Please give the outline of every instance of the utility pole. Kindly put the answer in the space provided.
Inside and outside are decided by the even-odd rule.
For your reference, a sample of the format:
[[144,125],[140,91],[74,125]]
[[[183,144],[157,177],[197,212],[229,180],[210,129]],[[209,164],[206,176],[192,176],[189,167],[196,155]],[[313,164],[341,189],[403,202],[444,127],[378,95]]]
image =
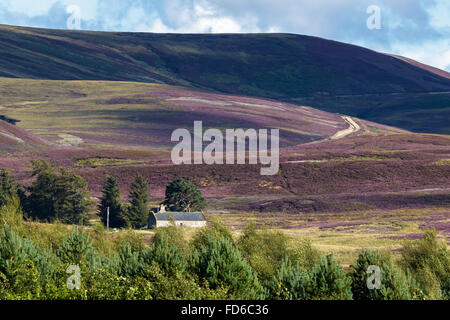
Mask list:
[[107,207],[107,231],[109,231],[109,215],[110,215],[109,211],[109,207]]

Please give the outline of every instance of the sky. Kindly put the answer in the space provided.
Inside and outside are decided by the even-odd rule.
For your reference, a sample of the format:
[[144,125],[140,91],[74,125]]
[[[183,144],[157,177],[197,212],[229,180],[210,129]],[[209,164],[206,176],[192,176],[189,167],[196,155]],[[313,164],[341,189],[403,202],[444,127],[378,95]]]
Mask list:
[[359,45],[379,51],[405,56],[450,72],[450,0],[163,0],[0,0],[0,24],[50,28],[108,31],[195,33],[235,33],[280,32],[310,35]]

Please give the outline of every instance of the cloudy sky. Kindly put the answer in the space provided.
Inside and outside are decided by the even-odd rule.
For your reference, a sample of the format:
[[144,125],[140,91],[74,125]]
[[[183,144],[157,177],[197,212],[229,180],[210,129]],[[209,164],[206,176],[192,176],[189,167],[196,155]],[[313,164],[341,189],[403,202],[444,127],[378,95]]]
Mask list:
[[[73,17],[77,13],[67,9],[74,5],[80,10],[80,26],[82,30],[157,32],[198,33],[283,32],[312,35],[360,45],[380,51],[398,54],[450,71],[450,0],[163,0],[0,0],[0,24],[66,29],[68,25],[75,26]],[[380,28],[368,28],[367,19],[373,27],[377,21],[373,11],[367,10],[371,5],[380,8]]]

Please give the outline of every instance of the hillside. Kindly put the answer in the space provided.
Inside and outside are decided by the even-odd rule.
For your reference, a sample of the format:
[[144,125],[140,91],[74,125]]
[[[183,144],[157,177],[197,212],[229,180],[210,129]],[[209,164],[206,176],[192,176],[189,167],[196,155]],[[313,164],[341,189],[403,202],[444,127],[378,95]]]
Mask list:
[[347,114],[415,131],[442,133],[450,133],[449,123],[438,119],[448,119],[450,102],[450,79],[439,74],[433,69],[428,69],[397,58],[360,47],[319,38],[292,34],[182,34],[116,33],[55,30],[0,26],[0,76],[15,78],[86,80],[112,80],[162,83],[225,93],[267,98],[303,104],[329,111]]
[[[275,101],[231,95],[218,94],[168,85],[130,82],[34,80],[0,78],[0,113],[12,121],[18,121],[15,126],[2,122],[11,127],[22,128],[51,142],[56,147],[106,147],[117,148],[132,147],[150,149],[167,150],[175,144],[170,139],[172,131],[178,128],[193,130],[194,121],[201,120],[204,128],[211,127],[223,129],[230,128],[280,128],[280,147],[286,147],[329,138],[342,131],[342,137],[351,134],[354,130],[346,131],[349,126],[348,120],[338,115],[310,108]],[[399,130],[373,124],[386,133],[398,132]]]

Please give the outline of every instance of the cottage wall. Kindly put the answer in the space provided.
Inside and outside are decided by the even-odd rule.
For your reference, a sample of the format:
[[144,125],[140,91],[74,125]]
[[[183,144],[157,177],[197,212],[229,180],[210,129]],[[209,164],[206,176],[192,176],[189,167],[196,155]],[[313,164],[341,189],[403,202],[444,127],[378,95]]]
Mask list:
[[[179,220],[175,221],[176,226],[182,226],[187,227],[198,228],[206,226],[206,221],[190,221],[182,220]],[[157,221],[156,223],[156,227],[166,227],[171,225],[171,223],[170,221],[166,221],[162,220],[164,221]]]

